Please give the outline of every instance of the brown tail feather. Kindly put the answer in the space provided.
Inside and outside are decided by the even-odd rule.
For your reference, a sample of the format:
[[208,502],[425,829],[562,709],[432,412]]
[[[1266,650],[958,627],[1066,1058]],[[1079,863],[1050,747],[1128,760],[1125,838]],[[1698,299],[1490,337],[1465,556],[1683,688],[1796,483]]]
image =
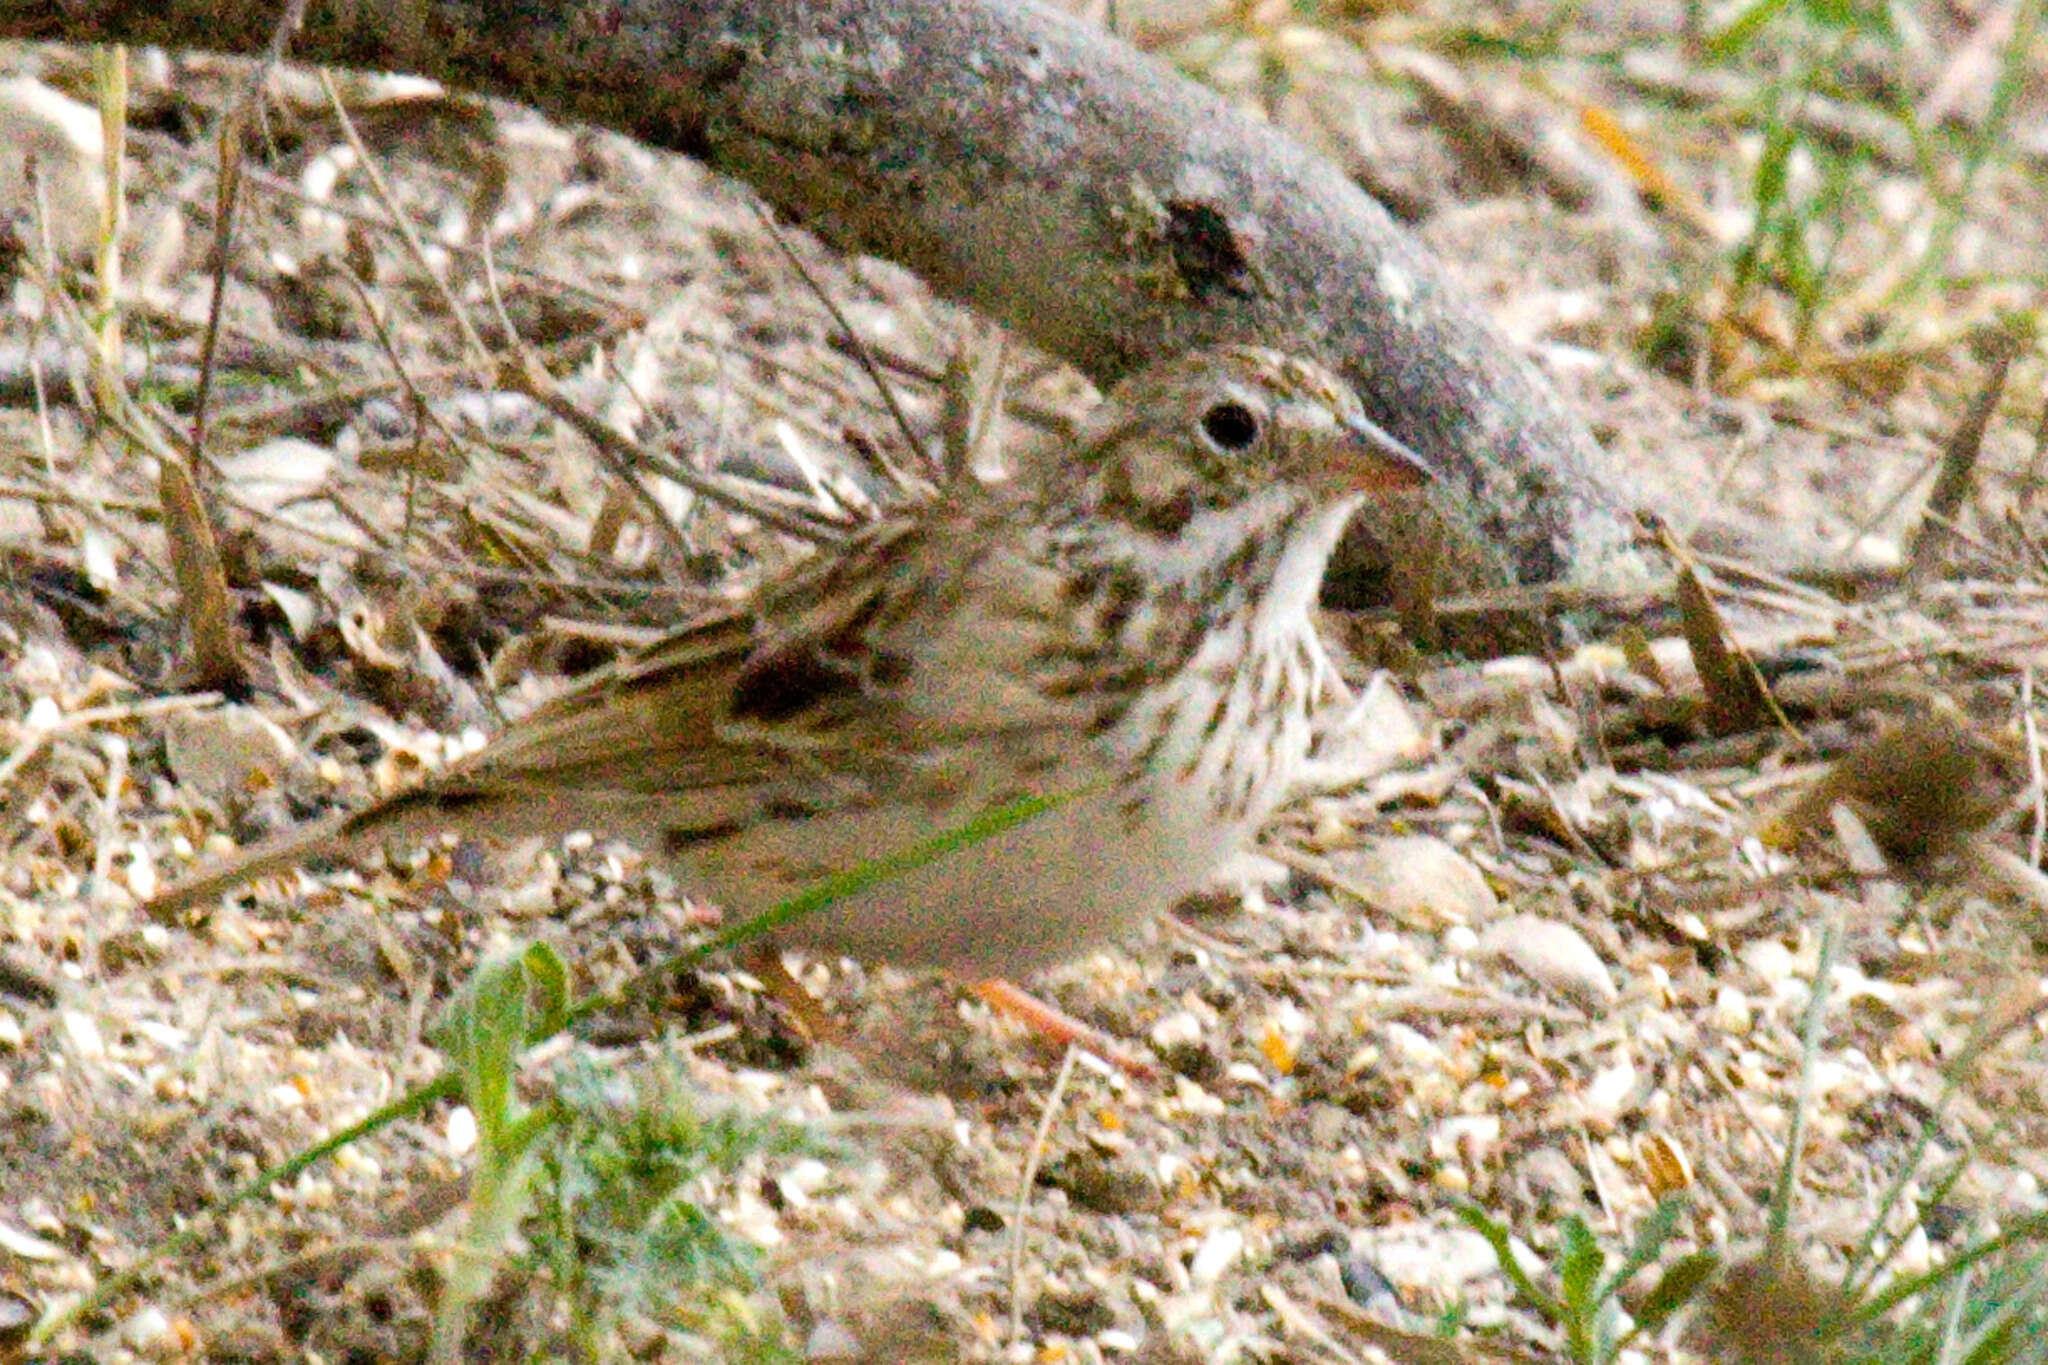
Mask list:
[[343,814],[279,836],[240,853],[212,871],[184,881],[151,898],[144,906],[146,914],[160,918],[175,916],[254,879],[286,871],[320,852],[341,850],[352,844],[350,826],[357,816]]
[[172,887],[148,901],[144,909],[154,916],[174,916],[256,878],[283,872],[318,854],[344,854],[382,842],[429,838],[452,828],[504,839],[565,832],[576,827],[594,827],[617,833],[644,833],[656,827],[644,811],[677,805],[658,794],[608,792],[597,797],[544,783],[529,791],[515,786],[484,786],[453,773],[355,812],[331,817],[241,852],[217,868]]

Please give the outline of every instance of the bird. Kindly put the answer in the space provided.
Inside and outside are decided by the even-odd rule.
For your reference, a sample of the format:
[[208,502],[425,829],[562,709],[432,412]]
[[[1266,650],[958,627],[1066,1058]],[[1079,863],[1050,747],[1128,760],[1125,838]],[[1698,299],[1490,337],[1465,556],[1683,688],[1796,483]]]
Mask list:
[[637,842],[730,917],[758,915],[805,888],[1025,801],[1044,808],[772,931],[772,948],[1013,980],[1120,937],[1181,899],[1255,836],[1309,755],[1313,715],[1345,692],[1312,621],[1323,570],[1360,502],[1426,486],[1430,466],[1366,416],[1354,391],[1320,361],[1273,347],[1234,345],[1191,350],[1133,372],[1078,422],[1071,448],[1044,478],[975,488],[888,517],[757,590],[748,602],[682,623],[509,724],[491,742],[407,791],[260,845],[155,897],[150,912],[168,917],[305,859],[449,832],[514,837],[589,829]]

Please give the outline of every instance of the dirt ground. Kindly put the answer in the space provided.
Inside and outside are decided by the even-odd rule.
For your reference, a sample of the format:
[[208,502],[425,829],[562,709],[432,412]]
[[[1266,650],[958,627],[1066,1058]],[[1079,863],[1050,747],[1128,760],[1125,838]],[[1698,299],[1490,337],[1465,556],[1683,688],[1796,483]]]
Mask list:
[[[1214,890],[1141,935],[1033,983],[1154,1068],[1145,1079],[1083,1057],[1047,1109],[1063,1059],[951,983],[833,962],[799,965],[847,1037],[813,1044],[749,974],[722,958],[528,1059],[521,1093],[538,1099],[570,1065],[677,1077],[703,1113],[798,1120],[806,1149],[755,1155],[690,1187],[727,1236],[759,1249],[758,1288],[704,1293],[717,1310],[632,1311],[609,1342],[619,1357],[861,1360],[1282,1361],[1565,1359],[1567,1336],[1515,1292],[1460,1205],[1475,1204],[1547,1259],[1576,1215],[1617,1260],[1662,1194],[1688,1195],[1662,1262],[1705,1248],[1737,1261],[1763,1245],[1788,1143],[1799,1143],[1790,1250],[1816,1283],[1836,1284],[1880,1220],[1897,1240],[1878,1283],[1914,1276],[1989,1231],[2041,1213],[2048,1144],[2037,1022],[2042,802],[2033,672],[2048,620],[2034,503],[2042,353],[2024,338],[1990,418],[1945,569],[1902,581],[1936,463],[2040,295],[2048,118],[2029,94],[1974,175],[1900,156],[1893,123],[1848,117],[1906,101],[1953,147],[1995,115],[1996,24],[2027,4],[1928,7],[1911,44],[1807,32],[1712,64],[1676,5],[1306,8],[1197,16],[1184,1],[1122,12],[1119,23],[1334,154],[1435,248],[1706,555],[1718,610],[1777,690],[1781,715],[1716,724],[1669,603],[1630,606],[1662,671],[1628,664],[1615,611],[1567,619],[1553,656],[1488,663],[1405,651],[1325,733],[1321,778]],[[232,701],[190,687],[191,630],[153,467],[76,397],[78,321],[19,269],[0,333],[0,1252],[0,1305],[61,1308],[272,1164],[435,1075],[431,1022],[481,959],[515,942],[552,945],[578,993],[611,988],[716,922],[712,908],[603,831],[507,848],[451,842],[302,871],[166,923],[140,902],[213,856],[403,784],[666,620],[745,592],[798,545],[663,486],[680,538],[656,537],[583,439],[525,399],[476,390],[454,317],[499,326],[478,243],[487,235],[505,319],[552,361],[570,399],[678,459],[862,502],[881,490],[865,448],[909,455],[888,413],[742,187],[608,135],[367,77],[342,83],[385,197],[303,71],[286,78],[249,150],[210,401],[231,634],[252,686]],[[462,1230],[475,1127],[447,1100],[242,1205],[56,1344],[94,1359],[424,1360],[436,1283]],[[242,68],[138,53],[131,109],[124,342],[138,399],[189,413],[212,286],[216,164],[203,134]],[[985,331],[887,263],[842,260],[795,232],[788,241],[929,433],[947,359]],[[564,1353],[556,1280],[511,1251],[477,1316],[474,1359]],[[1775,109],[1792,128],[1786,193],[1819,285],[1803,315],[1789,249],[1761,233],[1774,284],[1737,282]],[[1724,1306],[1638,1337],[1642,1360],[1728,1359],[1785,1327]],[[50,131],[41,156],[53,249],[91,242],[87,167]],[[1010,432],[1022,444],[1086,400],[1081,382],[1022,355]],[[16,50],[6,65],[91,98],[82,55]],[[1385,634],[1373,620],[1332,617],[1331,635],[1365,658]],[[1845,752],[1832,789],[1860,821],[1797,796]],[[385,221],[411,220],[455,307]],[[1825,91],[1782,92],[1826,60]],[[1807,1020],[1826,941],[1826,1010]],[[46,129],[16,88],[9,120]]]

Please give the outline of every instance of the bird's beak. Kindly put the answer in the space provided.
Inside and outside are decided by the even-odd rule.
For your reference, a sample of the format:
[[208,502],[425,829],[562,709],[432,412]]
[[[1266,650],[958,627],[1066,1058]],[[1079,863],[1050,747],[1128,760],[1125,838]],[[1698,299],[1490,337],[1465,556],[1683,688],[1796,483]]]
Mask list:
[[1362,415],[1342,419],[1342,430],[1316,463],[1323,466],[1313,472],[1329,482],[1350,491],[1373,494],[1421,488],[1435,480],[1436,473],[1429,463],[1392,435]]

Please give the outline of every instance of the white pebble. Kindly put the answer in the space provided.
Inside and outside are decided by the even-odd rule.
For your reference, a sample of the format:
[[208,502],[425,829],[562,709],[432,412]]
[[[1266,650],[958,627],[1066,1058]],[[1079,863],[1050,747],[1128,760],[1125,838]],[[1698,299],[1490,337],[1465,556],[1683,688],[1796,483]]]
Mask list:
[[82,1059],[96,1060],[104,1057],[106,1050],[103,1038],[94,1019],[78,1010],[64,1010],[61,1015],[61,1021],[70,1043]]
[[1197,1250],[1189,1265],[1190,1280],[1195,1284],[1212,1284],[1237,1263],[1243,1253],[1245,1242],[1243,1234],[1234,1227],[1226,1226],[1212,1232]]
[[1754,1023],[1754,1011],[1746,994],[1733,984],[1722,984],[1716,994],[1712,1015],[1716,1027],[1725,1034],[1738,1035],[1748,1034]]

